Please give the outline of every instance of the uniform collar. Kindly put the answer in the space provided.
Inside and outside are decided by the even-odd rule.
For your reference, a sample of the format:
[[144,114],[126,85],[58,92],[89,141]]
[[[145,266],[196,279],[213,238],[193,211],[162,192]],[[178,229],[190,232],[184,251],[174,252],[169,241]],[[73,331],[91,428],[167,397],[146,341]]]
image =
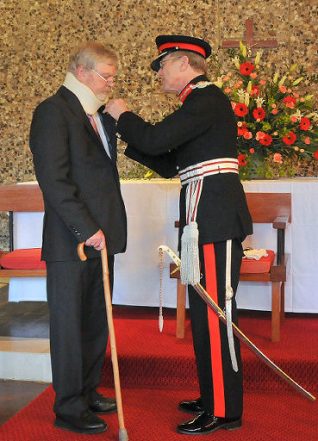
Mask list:
[[204,82],[208,81],[207,77],[204,75],[199,75],[191,80],[184,88],[181,92],[180,91],[179,98],[182,103],[184,103],[184,102],[188,96],[194,89],[192,86],[200,82]]

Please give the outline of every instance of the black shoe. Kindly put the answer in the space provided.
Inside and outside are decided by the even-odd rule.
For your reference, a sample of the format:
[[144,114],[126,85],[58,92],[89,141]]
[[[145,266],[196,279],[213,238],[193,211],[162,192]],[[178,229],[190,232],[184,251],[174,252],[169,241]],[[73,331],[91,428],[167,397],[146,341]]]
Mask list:
[[78,417],[62,415],[56,415],[55,426],[59,428],[79,433],[90,434],[95,434],[100,433],[106,431],[107,427],[106,423],[101,419],[97,417],[94,413],[89,410],[86,410]]
[[95,395],[94,400],[89,401],[89,406],[90,410],[96,413],[108,413],[115,412],[117,409],[116,400],[112,398],[107,398],[102,396],[102,395],[95,393]]
[[177,426],[177,432],[184,434],[198,435],[202,434],[209,433],[216,431],[220,429],[233,430],[241,427],[242,423],[241,418],[233,419],[216,417],[210,414],[203,412],[197,416],[192,420],[184,423]]
[[204,411],[202,404],[201,398],[197,398],[199,399],[186,401],[181,401],[179,404],[179,409],[185,412],[190,413],[200,413]]

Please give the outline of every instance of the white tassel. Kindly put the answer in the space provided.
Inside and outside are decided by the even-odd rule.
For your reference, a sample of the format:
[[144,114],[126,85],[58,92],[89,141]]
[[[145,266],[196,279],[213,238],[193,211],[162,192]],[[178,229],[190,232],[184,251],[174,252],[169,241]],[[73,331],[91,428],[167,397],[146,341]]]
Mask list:
[[198,244],[199,240],[199,234],[197,222],[191,222],[187,225],[185,225],[181,239],[181,283],[194,285],[200,282],[200,275],[199,252],[199,248]]

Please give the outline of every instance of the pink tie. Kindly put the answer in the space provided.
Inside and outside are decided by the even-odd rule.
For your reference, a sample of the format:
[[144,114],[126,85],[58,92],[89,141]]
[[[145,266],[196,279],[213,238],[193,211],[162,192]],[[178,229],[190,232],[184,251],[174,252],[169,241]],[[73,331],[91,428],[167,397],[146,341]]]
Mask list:
[[92,126],[94,130],[98,136],[99,137],[100,137],[96,122],[93,116],[94,115],[88,114],[87,115]]

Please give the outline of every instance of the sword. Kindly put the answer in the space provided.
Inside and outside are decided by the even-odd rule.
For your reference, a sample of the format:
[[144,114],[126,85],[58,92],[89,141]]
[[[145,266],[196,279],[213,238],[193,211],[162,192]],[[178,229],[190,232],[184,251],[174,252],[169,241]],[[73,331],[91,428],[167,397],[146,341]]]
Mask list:
[[[278,375],[297,391],[311,401],[315,401],[316,397],[309,392],[300,385],[287,374],[270,359],[253,343],[249,339],[239,328],[236,324],[232,322],[234,334],[239,338],[239,340],[246,344],[248,348],[262,360],[269,367]],[[192,285],[195,290],[209,307],[215,312],[222,323],[226,324],[226,316],[223,311],[214,301],[200,283],[197,283]],[[166,252],[179,269],[180,268],[181,260],[167,245],[160,245],[158,249],[160,253]]]

